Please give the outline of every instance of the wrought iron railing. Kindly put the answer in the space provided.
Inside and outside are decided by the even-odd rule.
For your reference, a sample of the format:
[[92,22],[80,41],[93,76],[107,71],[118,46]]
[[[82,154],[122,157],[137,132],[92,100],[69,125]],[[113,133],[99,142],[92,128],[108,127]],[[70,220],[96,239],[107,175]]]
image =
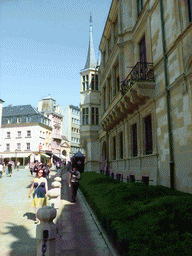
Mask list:
[[122,94],[125,94],[127,90],[131,88],[135,80],[136,81],[141,81],[143,80],[154,81],[153,63],[142,62],[138,62],[132,69],[131,71],[126,78],[122,83],[121,86],[121,90]]

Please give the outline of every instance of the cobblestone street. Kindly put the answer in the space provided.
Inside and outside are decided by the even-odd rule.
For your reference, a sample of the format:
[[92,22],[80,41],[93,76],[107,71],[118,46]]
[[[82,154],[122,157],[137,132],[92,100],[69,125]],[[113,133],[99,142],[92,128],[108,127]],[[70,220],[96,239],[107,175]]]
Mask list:
[[32,256],[36,255],[36,225],[34,224],[35,216],[33,210],[34,209],[30,207],[31,199],[28,198],[29,189],[33,178],[30,173],[28,169],[19,169],[19,171],[15,170],[14,169],[11,177],[7,177],[5,172],[0,180],[0,201],[1,199],[0,208],[1,215],[0,222],[0,256],[21,256],[28,255]]

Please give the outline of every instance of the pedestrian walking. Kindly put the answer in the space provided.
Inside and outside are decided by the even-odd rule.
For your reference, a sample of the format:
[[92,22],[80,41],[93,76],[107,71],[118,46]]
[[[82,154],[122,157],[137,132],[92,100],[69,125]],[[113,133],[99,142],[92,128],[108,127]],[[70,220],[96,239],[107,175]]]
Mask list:
[[12,164],[10,160],[8,163],[8,176],[11,177],[12,171]]
[[0,163],[0,178],[2,178],[3,172],[3,165],[4,164]]
[[34,164],[30,162],[29,167],[31,175],[33,175],[33,172]]
[[36,164],[33,169],[33,176],[36,177],[37,175],[38,170],[38,166]]
[[20,162],[18,161],[16,165],[17,166],[17,170],[19,170]]
[[37,173],[37,177],[33,179],[32,185],[29,192],[29,199],[33,190],[34,190],[33,194],[33,198],[31,204],[31,205],[35,210],[36,219],[35,223],[36,225],[39,221],[37,217],[37,213],[38,209],[42,207],[47,205],[47,197],[48,187],[46,178],[44,177],[44,173],[43,169],[38,169]]
[[71,188],[71,192],[72,202],[76,202],[76,199],[77,191],[79,187],[80,173],[75,166],[74,168],[73,166],[72,170],[69,175],[69,185]]
[[49,165],[47,165],[45,171],[45,176],[48,180],[49,178],[50,169]]

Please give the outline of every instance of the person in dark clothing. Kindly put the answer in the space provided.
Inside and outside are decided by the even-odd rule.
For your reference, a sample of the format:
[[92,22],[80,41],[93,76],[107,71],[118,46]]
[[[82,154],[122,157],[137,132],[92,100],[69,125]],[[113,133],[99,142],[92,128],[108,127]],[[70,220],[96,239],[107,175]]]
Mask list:
[[9,160],[8,165],[8,176],[10,176],[11,178],[12,170],[12,164]]
[[71,190],[72,202],[76,202],[76,199],[77,191],[79,187],[80,173],[75,166],[74,168],[73,166],[71,173],[70,171],[69,180],[69,185],[71,188]]

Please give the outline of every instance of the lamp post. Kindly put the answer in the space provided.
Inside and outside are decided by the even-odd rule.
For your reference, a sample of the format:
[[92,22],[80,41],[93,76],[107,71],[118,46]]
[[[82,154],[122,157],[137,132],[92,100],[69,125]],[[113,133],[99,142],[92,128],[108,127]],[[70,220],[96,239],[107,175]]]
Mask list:
[[15,149],[15,160],[16,158],[15,163],[15,167],[17,164],[17,149]]

